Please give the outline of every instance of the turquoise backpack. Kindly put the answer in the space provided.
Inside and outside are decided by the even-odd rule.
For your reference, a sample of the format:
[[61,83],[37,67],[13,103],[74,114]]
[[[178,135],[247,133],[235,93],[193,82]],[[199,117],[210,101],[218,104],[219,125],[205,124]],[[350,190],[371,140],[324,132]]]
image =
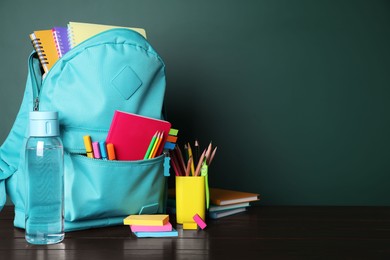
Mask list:
[[7,194],[15,206],[15,216],[14,223],[16,227],[24,228],[24,213],[26,175],[24,163],[24,148],[28,133],[28,113],[34,109],[59,112],[60,131],[64,146],[64,188],[65,192],[64,205],[65,231],[75,230],[121,224],[126,216],[130,214],[155,213],[164,213],[166,197],[166,179],[164,175],[164,154],[154,159],[135,161],[111,161],[86,158],[83,137],[89,134],[94,141],[105,141],[115,109],[160,119],[162,118],[162,109],[165,90],[165,65],[160,57],[146,40],[136,32],[126,29],[112,29],[92,37],[66,53],[51,69],[43,79],[41,73],[39,59],[34,51],[30,56],[28,62],[28,76],[23,100],[18,115],[8,136],[0,148],[0,210],[4,206]]

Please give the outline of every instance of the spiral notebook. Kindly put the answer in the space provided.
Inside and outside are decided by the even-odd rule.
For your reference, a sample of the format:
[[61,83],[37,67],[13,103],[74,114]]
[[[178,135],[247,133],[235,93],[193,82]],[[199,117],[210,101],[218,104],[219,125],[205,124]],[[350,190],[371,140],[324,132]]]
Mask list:
[[29,35],[34,48],[36,51],[38,55],[40,61],[45,72],[48,72],[55,63],[59,58],[53,36],[52,30],[51,29],[47,30],[41,30],[35,31]]
[[58,55],[59,59],[61,57],[71,49],[70,46],[68,36],[68,31],[66,27],[54,27],[53,29],[52,27],[52,32],[54,39],[56,48]]
[[68,31],[70,44],[72,48],[89,38],[104,31],[111,29],[118,28],[125,28],[130,29],[137,32],[143,36],[145,39],[146,37],[146,33],[144,29],[140,28],[124,27],[120,26],[116,26],[97,24],[87,23],[73,22],[69,22],[68,25]]

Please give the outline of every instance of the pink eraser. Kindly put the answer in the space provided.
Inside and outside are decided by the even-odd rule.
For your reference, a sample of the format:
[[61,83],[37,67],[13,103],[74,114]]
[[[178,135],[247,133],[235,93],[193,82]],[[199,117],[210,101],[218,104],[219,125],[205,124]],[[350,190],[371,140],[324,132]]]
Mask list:
[[198,225],[201,229],[204,229],[207,225],[203,219],[197,214],[196,213],[193,217],[194,220]]
[[170,222],[169,222],[162,226],[144,226],[130,225],[130,228],[132,232],[159,232],[168,231],[172,231],[172,226]]
[[95,158],[100,159],[101,157],[100,151],[99,142],[92,142],[93,150],[94,159]]

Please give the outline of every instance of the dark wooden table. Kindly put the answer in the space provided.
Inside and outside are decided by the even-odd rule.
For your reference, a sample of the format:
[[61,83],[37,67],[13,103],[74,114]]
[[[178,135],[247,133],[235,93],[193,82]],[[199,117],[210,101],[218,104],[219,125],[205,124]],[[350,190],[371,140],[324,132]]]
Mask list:
[[59,244],[47,246],[39,246],[29,245],[24,238],[24,230],[12,227],[13,209],[9,205],[0,212],[0,259],[52,259],[59,260],[84,259],[88,260],[105,259],[226,259],[361,259],[390,259],[390,207],[252,207],[246,212],[216,220],[209,220],[205,230],[192,231],[182,230],[178,225],[179,237],[175,238],[137,238],[131,234],[128,226],[119,226],[66,233],[65,240]]

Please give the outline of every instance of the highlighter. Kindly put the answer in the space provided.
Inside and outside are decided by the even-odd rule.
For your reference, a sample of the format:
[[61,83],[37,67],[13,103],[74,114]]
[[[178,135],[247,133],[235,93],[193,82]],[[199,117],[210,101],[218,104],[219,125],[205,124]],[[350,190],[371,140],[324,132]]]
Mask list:
[[107,160],[107,156],[106,143],[104,141],[100,141],[102,142],[99,142],[100,151],[101,155],[101,157],[103,160]]
[[114,145],[112,143],[108,143],[107,146],[108,161],[109,160],[114,160],[116,159]]
[[99,142],[94,142],[92,143],[93,149],[93,155],[95,159],[101,159],[100,149],[99,146]]
[[88,135],[87,135],[83,137],[84,141],[84,145],[86,150],[87,156],[87,157],[92,158],[93,158],[93,150],[91,141],[91,137]]

